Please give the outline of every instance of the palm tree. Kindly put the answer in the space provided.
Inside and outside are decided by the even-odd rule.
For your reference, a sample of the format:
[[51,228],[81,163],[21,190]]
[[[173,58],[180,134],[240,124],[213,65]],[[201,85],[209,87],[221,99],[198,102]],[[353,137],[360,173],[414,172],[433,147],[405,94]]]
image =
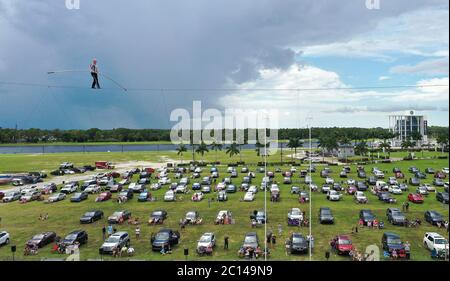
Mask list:
[[231,157],[229,158],[233,157],[233,156],[241,153],[237,144],[236,143],[232,143],[231,145],[227,147],[226,154],[227,154]]
[[367,142],[363,140],[356,144],[355,149],[355,153],[360,155],[362,157],[367,154],[368,151],[368,149],[369,151]]
[[[409,152],[409,148],[411,148],[415,146],[415,143],[410,140],[405,140],[401,143],[401,147],[403,150],[407,150]],[[411,153],[407,153],[409,154]]]
[[202,157],[202,163],[203,161],[204,153],[207,152],[205,153],[209,152],[209,150],[206,144],[202,141],[202,142],[197,148],[195,151],[197,153],[201,155]]
[[[386,140],[385,140],[378,146],[388,152],[388,158],[390,158],[391,146],[391,144]],[[386,157],[385,158],[386,160]]]
[[294,156],[298,155],[297,154],[297,148],[301,146],[301,140],[298,138],[290,138],[289,141],[287,145],[291,150],[294,149],[294,154],[291,154],[292,160],[293,162],[294,160]]
[[217,162],[217,157],[218,151],[221,151],[223,147],[224,146],[220,143],[213,142],[210,146],[213,151],[214,149],[215,153],[215,162]]
[[444,153],[445,147],[448,146],[449,140],[449,136],[446,134],[441,134],[439,135],[438,135],[436,140],[438,145],[441,147],[442,153],[443,155]]
[[334,158],[333,151],[337,149],[338,149],[339,146],[337,138],[333,136],[321,136],[319,139],[320,142],[319,147],[323,148],[322,149],[323,154],[325,149],[327,151],[331,154],[332,161],[333,163],[333,156]]
[[177,155],[180,156],[181,162],[182,164],[183,162],[183,157],[182,157],[184,152],[188,151],[187,150],[186,146],[182,143],[177,147],[176,152],[177,150]]
[[411,139],[414,141],[417,146],[421,147],[421,142],[423,138],[421,134],[419,133],[421,132],[415,131],[411,133]]

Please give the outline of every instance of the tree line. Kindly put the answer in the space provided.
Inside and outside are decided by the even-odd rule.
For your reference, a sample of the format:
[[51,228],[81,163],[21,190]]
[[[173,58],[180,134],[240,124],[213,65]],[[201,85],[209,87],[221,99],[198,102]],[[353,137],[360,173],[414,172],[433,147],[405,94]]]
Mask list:
[[[95,128],[84,130],[59,130],[61,129],[47,130],[34,128],[24,129],[0,128],[0,143],[36,143],[69,142],[83,143],[94,142],[131,142],[154,141],[170,141],[170,129],[135,129],[119,128],[106,130]],[[388,129],[380,128],[345,128],[334,127],[330,128],[312,128],[312,138],[320,140],[321,143],[333,143],[328,146],[333,146],[336,140],[341,144],[357,143],[371,139],[377,139],[388,140],[394,137]],[[309,138],[309,129],[280,129],[278,132],[278,139],[283,140],[302,140]],[[428,127],[428,136],[443,141],[448,140],[449,127]],[[248,130],[244,130],[245,138]],[[411,141],[419,141],[413,139]]]

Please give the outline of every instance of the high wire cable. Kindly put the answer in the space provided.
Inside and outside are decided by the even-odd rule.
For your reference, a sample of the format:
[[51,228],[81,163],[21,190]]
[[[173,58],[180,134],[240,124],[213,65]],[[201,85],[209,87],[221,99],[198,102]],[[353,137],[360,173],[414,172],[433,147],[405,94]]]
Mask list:
[[[121,89],[128,92],[155,92],[155,94],[163,92],[165,93],[172,92],[231,92],[235,91],[246,92],[244,91],[250,92],[267,91],[265,92],[275,91],[296,92],[319,91],[342,90],[360,90],[383,89],[396,89],[419,88],[448,87],[450,85],[440,84],[432,84],[428,85],[403,85],[381,86],[372,86],[350,87],[334,87],[312,88],[127,88],[120,86]],[[20,87],[34,87],[51,88],[74,89],[89,89],[86,87],[67,85],[55,85],[39,83],[20,82],[0,81],[0,85],[4,85]],[[103,88],[102,89],[112,90],[116,88]]]

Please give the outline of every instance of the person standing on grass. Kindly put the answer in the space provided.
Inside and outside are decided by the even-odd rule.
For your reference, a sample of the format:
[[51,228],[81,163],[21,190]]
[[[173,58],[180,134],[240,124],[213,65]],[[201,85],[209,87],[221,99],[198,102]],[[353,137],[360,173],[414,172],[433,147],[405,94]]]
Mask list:
[[227,250],[228,250],[229,246],[229,238],[230,237],[226,236],[224,238],[224,249]]
[[102,237],[104,241],[106,238],[106,228],[107,227],[103,226],[102,231]]
[[278,226],[278,233],[280,237],[282,234],[282,227],[281,222]]
[[140,228],[138,225],[135,230],[136,239],[139,240],[140,236]]

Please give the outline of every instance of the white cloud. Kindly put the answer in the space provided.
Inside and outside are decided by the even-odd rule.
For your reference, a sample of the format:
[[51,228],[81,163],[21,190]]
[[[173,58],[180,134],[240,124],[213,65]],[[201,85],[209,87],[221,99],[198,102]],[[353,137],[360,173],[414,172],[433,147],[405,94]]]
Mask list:
[[437,75],[448,75],[449,71],[449,57],[444,57],[442,58],[425,60],[417,64],[413,65],[402,65],[396,66],[390,69],[390,73],[410,74],[414,74]]
[[383,81],[391,79],[389,76],[380,76],[378,80],[381,81]]
[[339,41],[329,44],[306,46],[302,49],[305,55],[320,56],[366,57],[372,57],[384,60],[390,60],[394,59],[393,53],[399,53],[432,57],[443,57],[448,56],[449,28],[449,13],[448,6],[440,8],[428,8],[405,13],[397,17],[390,18],[380,21],[377,27],[351,39],[346,41]]
[[[219,104],[224,107],[247,109],[271,109],[275,108],[280,111],[279,118],[280,127],[291,127],[304,125],[305,120],[308,115],[313,116],[317,126],[387,126],[386,120],[382,116],[411,110],[434,113],[444,115],[448,109],[443,108],[441,104],[448,104],[449,99],[448,92],[449,78],[420,80],[416,85],[425,87],[411,88],[403,90],[352,90],[347,88],[351,87],[342,82],[338,74],[312,66],[303,66],[295,65],[286,70],[260,70],[260,79],[239,85],[228,85],[239,89],[241,89],[219,99]],[[326,88],[345,88],[340,90],[336,89],[320,90]],[[440,85],[443,87],[429,87],[433,85]],[[448,119],[436,120],[436,122],[441,122]],[[264,89],[279,89],[272,91],[268,91]],[[298,91],[286,89],[303,89]]]

